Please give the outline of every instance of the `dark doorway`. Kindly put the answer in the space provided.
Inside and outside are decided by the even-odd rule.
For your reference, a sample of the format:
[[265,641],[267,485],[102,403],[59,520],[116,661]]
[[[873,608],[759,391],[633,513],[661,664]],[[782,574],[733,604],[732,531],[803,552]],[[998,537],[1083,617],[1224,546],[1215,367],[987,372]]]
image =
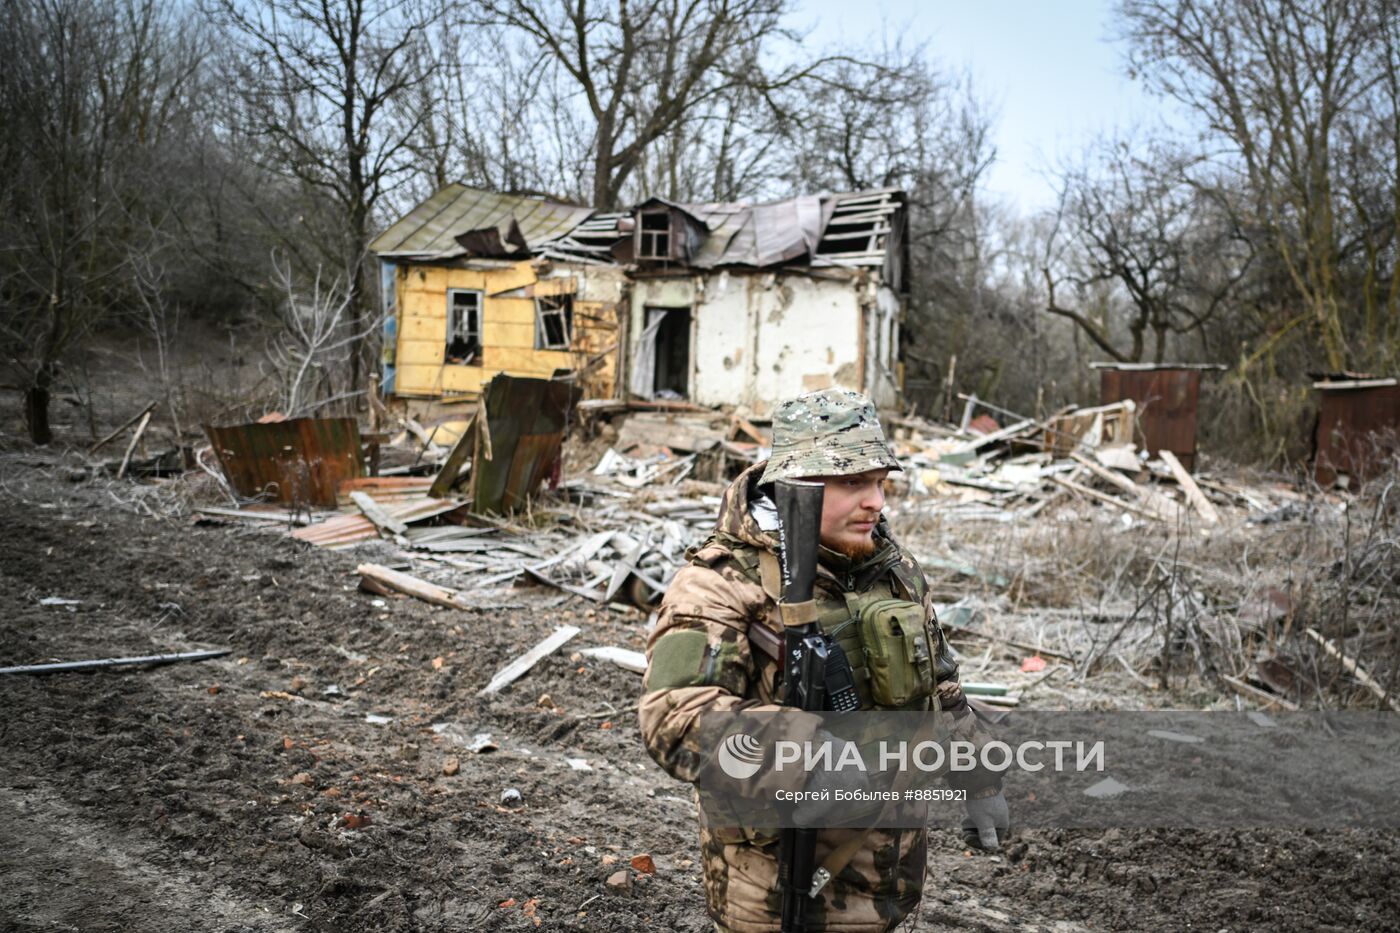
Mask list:
[[690,309],[648,309],[653,320],[658,314],[663,316],[656,335],[655,350],[655,374],[653,391],[661,398],[668,391],[680,398],[687,398],[689,393],[690,345]]

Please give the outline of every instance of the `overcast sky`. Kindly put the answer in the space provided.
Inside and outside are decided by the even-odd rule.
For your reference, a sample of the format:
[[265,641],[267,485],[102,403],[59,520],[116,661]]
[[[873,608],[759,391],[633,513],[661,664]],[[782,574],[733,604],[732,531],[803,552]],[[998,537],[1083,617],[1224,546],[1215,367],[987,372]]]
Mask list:
[[979,0],[799,0],[798,23],[813,27],[808,42],[818,49],[866,36],[878,38],[883,30],[912,42],[926,41],[930,56],[954,68],[969,70],[980,98],[994,106],[994,136],[998,157],[985,178],[985,189],[1027,212],[1052,205],[1051,184],[1040,174],[1060,156],[1072,155],[1096,134],[1155,122],[1162,106],[1123,75],[1124,47],[1112,39],[1112,0]]

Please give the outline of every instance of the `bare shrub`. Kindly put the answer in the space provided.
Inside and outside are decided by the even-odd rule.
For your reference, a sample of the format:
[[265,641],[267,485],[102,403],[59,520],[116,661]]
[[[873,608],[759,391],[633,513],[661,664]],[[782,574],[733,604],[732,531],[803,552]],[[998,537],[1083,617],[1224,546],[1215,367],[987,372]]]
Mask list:
[[343,275],[326,282],[322,268],[318,266],[309,288],[297,287],[290,262],[273,253],[273,280],[284,297],[280,310],[281,328],[269,344],[269,359],[279,387],[279,408],[287,416],[303,415],[362,394],[353,388],[352,357],[359,342],[379,324],[374,320],[367,329],[357,331],[354,325],[353,295]]
[[1389,470],[1367,482],[1357,495],[1337,496],[1312,486],[1301,493],[1260,480],[1256,487],[1276,492],[1283,505],[1271,511],[1227,508],[1220,526],[1207,529],[1188,512],[1177,527],[1123,517],[1099,506],[1065,499],[1030,520],[1006,522],[943,522],[935,508],[916,512],[917,499],[896,505],[900,534],[926,563],[937,600],[974,607],[982,613],[974,628],[985,635],[1071,656],[1078,681],[1109,668],[1126,668],[1138,681],[1185,696],[1235,697],[1229,678],[1283,694],[1286,700],[1306,705],[1376,708],[1382,699],[1319,642],[1323,639],[1363,668],[1388,695],[1400,687],[1400,463],[1392,459]]

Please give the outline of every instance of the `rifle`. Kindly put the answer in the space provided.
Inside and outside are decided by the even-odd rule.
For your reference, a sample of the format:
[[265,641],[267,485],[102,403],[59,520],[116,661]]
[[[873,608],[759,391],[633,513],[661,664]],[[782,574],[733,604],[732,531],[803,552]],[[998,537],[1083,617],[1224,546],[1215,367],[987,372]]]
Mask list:
[[[824,486],[818,482],[777,481],[775,493],[779,522],[779,549],[781,576],[779,606],[784,626],[781,703],[807,711],[822,711],[825,707],[827,644],[818,627],[814,595]],[[792,828],[781,830],[778,851],[778,878],[782,904],[782,933],[805,933],[815,866],[816,828]]]

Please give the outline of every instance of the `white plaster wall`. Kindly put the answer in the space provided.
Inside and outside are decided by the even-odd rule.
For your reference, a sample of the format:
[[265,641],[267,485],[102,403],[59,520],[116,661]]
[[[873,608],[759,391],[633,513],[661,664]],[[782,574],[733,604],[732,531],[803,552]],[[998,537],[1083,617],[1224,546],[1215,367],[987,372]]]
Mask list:
[[897,372],[900,302],[894,292],[886,286],[878,286],[875,303],[869,306],[866,332],[868,346],[866,379],[867,393],[879,408],[892,408],[898,405],[899,390]]
[[748,405],[752,394],[752,374],[756,364],[752,304],[753,283],[760,276],[738,275],[720,272],[707,280],[692,317],[692,361],[691,398],[698,403],[708,405]]
[[752,285],[754,319],[757,330],[757,366],[748,402],[757,414],[765,414],[778,402],[810,390],[832,385],[858,390],[862,388],[860,365],[860,297],[855,281],[810,278],[803,276],[755,276]]
[[609,303],[614,303],[621,300],[626,282],[626,274],[622,269],[612,266],[587,263],[576,263],[558,262],[551,266],[544,278],[574,278],[577,285],[576,300]]
[[898,404],[894,370],[899,302],[887,287],[875,291],[852,280],[810,278],[802,275],[721,272],[698,278],[635,280],[631,295],[630,357],[635,360],[638,337],[645,328],[645,307],[692,307],[692,349],[691,400],[704,405],[742,405],[758,416],[767,415],[777,402],[815,388],[835,385],[868,392],[881,408]]

